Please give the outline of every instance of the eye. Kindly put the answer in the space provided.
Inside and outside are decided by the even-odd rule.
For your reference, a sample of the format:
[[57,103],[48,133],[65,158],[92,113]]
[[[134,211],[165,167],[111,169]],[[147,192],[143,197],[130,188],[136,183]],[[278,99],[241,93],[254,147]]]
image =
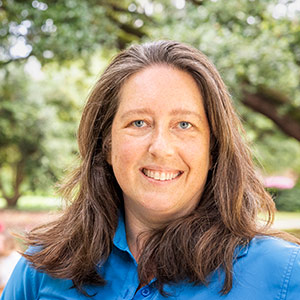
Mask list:
[[192,126],[191,123],[190,123],[186,121],[183,121],[179,123],[180,128],[183,129],[188,129]]
[[146,123],[142,120],[135,120],[137,121],[133,121],[132,124],[134,126],[140,128],[144,126],[145,124]]

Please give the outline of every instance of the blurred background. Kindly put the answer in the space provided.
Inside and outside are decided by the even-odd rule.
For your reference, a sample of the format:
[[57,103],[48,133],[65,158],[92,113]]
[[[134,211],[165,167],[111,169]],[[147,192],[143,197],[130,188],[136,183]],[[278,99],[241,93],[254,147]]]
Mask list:
[[228,1],[214,0],[123,0],[82,0],[36,1],[0,0],[0,223],[0,231],[29,229],[56,216],[61,208],[61,199],[56,195],[55,186],[77,162],[76,133],[82,109],[91,88],[107,64],[118,51],[132,44],[159,39],[172,39],[188,43],[204,52],[216,66],[227,85],[246,130],[247,138],[252,148],[257,168],[266,186],[274,197],[278,211],[275,226],[299,235],[300,229],[300,33],[300,0],[232,0]]

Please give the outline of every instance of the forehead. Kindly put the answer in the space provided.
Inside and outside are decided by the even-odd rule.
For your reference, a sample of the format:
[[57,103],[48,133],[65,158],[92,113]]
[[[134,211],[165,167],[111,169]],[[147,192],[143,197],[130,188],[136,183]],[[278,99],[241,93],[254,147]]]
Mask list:
[[155,65],[146,68],[134,74],[127,79],[120,90],[120,105],[119,109],[123,110],[123,109],[132,107],[142,107],[146,105],[163,107],[188,109],[199,109],[199,105],[203,106],[202,98],[199,87],[193,77],[187,72],[176,68],[172,66],[162,65]]

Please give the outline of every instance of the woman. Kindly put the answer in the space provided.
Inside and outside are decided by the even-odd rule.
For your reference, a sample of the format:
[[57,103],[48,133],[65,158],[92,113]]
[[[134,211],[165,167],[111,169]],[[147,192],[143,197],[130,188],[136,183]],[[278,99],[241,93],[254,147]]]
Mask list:
[[[78,134],[81,164],[63,188],[65,198],[72,200],[71,204],[59,220],[34,230],[27,235],[27,244],[32,247],[26,252],[14,271],[1,299],[129,299],[224,299],[300,299],[300,267],[299,246],[272,236],[269,230],[274,215],[274,204],[255,174],[249,152],[240,135],[241,125],[233,110],[229,95],[215,67],[197,50],[181,43],[170,41],[160,41],[142,45],[136,45],[121,53],[112,61],[93,89],[83,113]],[[264,227],[258,223],[257,215],[261,210],[267,213],[268,219]]]

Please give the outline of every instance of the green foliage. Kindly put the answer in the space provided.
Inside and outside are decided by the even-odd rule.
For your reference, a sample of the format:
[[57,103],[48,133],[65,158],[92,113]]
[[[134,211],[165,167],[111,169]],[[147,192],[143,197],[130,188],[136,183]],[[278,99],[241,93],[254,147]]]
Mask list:
[[278,1],[264,1],[235,0],[226,2],[220,1],[199,1],[200,5],[195,5],[191,1],[187,1],[185,7],[179,11],[170,1],[154,1],[164,3],[165,8],[158,18],[164,26],[152,28],[150,32],[155,38],[163,38],[179,40],[193,45],[201,50],[210,57],[222,74],[237,100],[241,97],[241,89],[246,82],[255,90],[261,85],[271,88],[277,88],[291,98],[295,105],[300,105],[299,88],[299,67],[298,62],[295,58],[296,53],[292,51],[290,46],[299,35],[300,25],[298,21],[286,19],[277,20],[272,17],[272,8]]
[[270,192],[273,196],[274,201],[276,205],[276,207],[279,211],[296,212],[296,211],[300,212],[300,184],[298,183],[294,188],[285,190],[278,190],[274,189]]
[[[125,0],[120,3],[113,0],[92,0],[88,1],[74,0],[40,1],[2,0],[0,4],[0,65],[9,63],[13,60],[20,59],[26,59],[29,55],[33,55],[43,62],[54,60],[62,62],[76,58],[86,56],[92,53],[101,46],[109,49],[120,48],[124,48],[129,42],[140,38],[146,34],[142,29],[134,25],[136,20],[150,20],[146,15],[137,12],[132,14],[128,9],[129,4],[134,4],[134,1]],[[13,51],[17,45],[24,47],[29,51],[20,56]]]
[[250,144],[256,164],[265,174],[279,174],[287,170],[291,170],[300,175],[300,145],[298,141],[293,138],[287,136],[276,128],[271,120],[264,116],[256,113],[245,107],[239,107],[239,111],[242,112],[242,116],[243,126],[245,127],[248,141]]
[[[88,71],[84,59],[62,66],[56,63],[49,63],[41,70],[35,70],[34,77],[26,72],[23,65],[9,64],[1,74],[3,83],[0,87],[0,194],[12,207],[20,196],[35,193],[42,195],[53,194],[54,184],[63,177],[68,168],[75,163],[78,155],[76,141],[76,132],[83,105],[89,89],[95,79],[95,74],[104,67],[104,58],[98,53],[90,58],[91,66]],[[26,71],[29,65],[34,62],[30,59],[25,67]],[[18,186],[16,184],[16,178],[20,178]],[[35,72],[40,72],[38,79]],[[22,164],[23,168],[16,168]]]
[[40,107],[38,94],[34,97],[30,97],[31,92],[27,83],[24,79],[24,72],[20,69],[10,64],[9,69],[2,71],[2,83],[0,92],[1,96],[0,110],[2,118],[0,124],[0,150],[1,182],[1,191],[4,197],[12,199],[16,198],[22,193],[21,184],[23,180],[24,174],[32,174],[33,169],[41,166],[41,160],[43,150],[40,146],[45,134],[43,130],[46,120],[40,116]]
[[20,196],[29,190],[46,193],[52,190],[53,183],[62,176],[62,173],[76,152],[75,131],[75,125],[79,117],[79,104],[65,92],[63,87],[61,78],[53,78],[50,82],[47,77],[42,81],[29,80],[23,68],[10,64],[8,68],[2,72],[2,84],[0,90],[0,112],[1,116],[0,123],[0,190],[2,195],[7,201],[9,205],[14,205]]

